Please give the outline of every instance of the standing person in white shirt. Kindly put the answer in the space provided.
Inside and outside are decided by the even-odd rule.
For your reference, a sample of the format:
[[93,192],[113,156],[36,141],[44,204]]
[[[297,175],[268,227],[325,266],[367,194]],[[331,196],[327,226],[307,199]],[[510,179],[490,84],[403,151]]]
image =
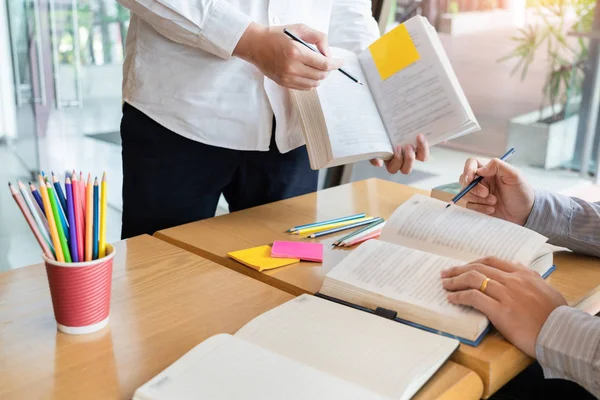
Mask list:
[[[213,216],[222,192],[233,211],[311,192],[317,190],[317,172],[310,169],[296,113],[291,103],[289,89],[309,90],[317,86],[328,74],[341,66],[341,61],[328,56],[328,36],[331,44],[357,53],[378,37],[377,24],[371,17],[371,0],[117,0],[132,12],[127,40],[123,84],[123,117],[121,125],[123,168],[123,238],[146,233]],[[427,141],[421,135],[415,144],[397,148],[395,158],[385,163],[389,172],[409,173],[416,158],[424,162],[428,155]],[[283,32],[284,27],[318,48],[325,56],[313,52],[288,38]],[[374,159],[373,164],[384,165]]]

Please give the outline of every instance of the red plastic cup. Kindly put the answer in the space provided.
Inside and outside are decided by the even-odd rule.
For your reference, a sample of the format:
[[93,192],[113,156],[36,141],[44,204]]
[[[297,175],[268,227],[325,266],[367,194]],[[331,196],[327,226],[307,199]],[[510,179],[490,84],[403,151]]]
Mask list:
[[87,262],[69,263],[55,261],[43,256],[46,268],[52,300],[55,318],[58,326],[58,330],[68,334],[85,334],[98,331],[106,326],[109,320],[113,260],[115,251],[112,245],[107,245],[107,255],[100,259]]

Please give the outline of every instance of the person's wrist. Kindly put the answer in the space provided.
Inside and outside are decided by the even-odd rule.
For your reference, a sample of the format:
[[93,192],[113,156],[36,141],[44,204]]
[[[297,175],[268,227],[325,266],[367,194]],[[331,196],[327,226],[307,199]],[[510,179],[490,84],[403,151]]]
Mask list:
[[232,55],[254,64],[254,60],[257,60],[256,52],[259,47],[258,44],[264,43],[263,37],[268,33],[268,28],[258,23],[252,22],[243,33],[234,50]]

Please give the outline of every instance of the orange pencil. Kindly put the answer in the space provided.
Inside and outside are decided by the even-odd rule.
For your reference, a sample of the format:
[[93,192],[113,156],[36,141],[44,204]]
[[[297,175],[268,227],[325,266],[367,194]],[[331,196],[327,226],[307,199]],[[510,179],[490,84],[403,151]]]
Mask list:
[[56,224],[52,210],[51,204],[49,199],[47,187],[41,174],[38,178],[39,180],[39,191],[43,201],[44,209],[48,210],[47,215],[49,230],[56,254],[56,260],[60,262],[65,262],[64,256],[61,245]]
[[86,220],[85,247],[85,261],[92,261],[93,241],[93,209],[94,211],[93,202],[93,185],[91,181],[91,174],[89,174],[86,189],[86,202],[85,206],[86,216],[85,220]]
[[23,199],[17,189],[9,182],[8,185],[12,195],[34,235],[38,243],[42,249],[45,255],[50,259],[55,259],[54,255],[45,241],[42,236],[40,231],[37,226]]
[[75,212],[76,229],[78,252],[78,260],[83,261],[84,259],[84,231],[85,227],[83,210],[81,206],[82,197],[85,197],[85,193],[81,193],[81,188],[79,182],[75,173],[73,173],[72,187],[74,208]]

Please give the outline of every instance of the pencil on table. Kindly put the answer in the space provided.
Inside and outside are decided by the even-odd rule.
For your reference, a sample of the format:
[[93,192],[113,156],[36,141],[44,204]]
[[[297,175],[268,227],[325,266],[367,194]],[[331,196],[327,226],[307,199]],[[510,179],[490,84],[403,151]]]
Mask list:
[[104,171],[101,184],[100,216],[100,223],[99,246],[99,252],[98,257],[101,258],[105,257],[106,253],[106,221],[107,199],[107,183],[106,174]]
[[362,243],[368,240],[377,238],[381,235],[381,231],[377,231],[365,236],[361,237],[342,244],[343,247],[351,247],[358,244]]
[[86,214],[85,223],[86,228],[85,235],[85,261],[92,261],[93,241],[93,189],[91,179],[91,174],[89,174],[87,182],[86,187],[85,216]]
[[40,194],[34,185],[30,182],[29,183],[30,189],[33,196],[36,202],[43,213],[45,217],[45,212],[41,196],[40,195]]
[[370,218],[370,219],[339,227],[338,227],[324,231],[317,232],[312,234],[307,237],[311,239],[316,238],[327,235],[354,228],[370,224],[375,220],[378,218]]
[[98,180],[96,176],[94,183],[93,190],[93,233],[92,254],[92,258],[97,260],[98,256],[99,234],[99,189]]
[[364,213],[359,213],[361,214],[356,214],[344,217],[327,220],[318,222],[301,225],[291,228],[286,232],[292,233],[300,229],[308,228],[326,225],[334,223],[342,222],[351,220],[355,220],[361,218],[363,218],[367,215]]
[[299,229],[299,230],[292,232],[292,234],[297,235],[301,235],[314,233],[332,229],[340,227],[348,226],[359,222],[366,221],[370,221],[374,218],[369,216],[357,219],[339,222],[318,226]]
[[45,255],[50,259],[55,259],[54,255],[45,241],[36,225],[32,216],[16,188],[15,189],[9,181],[9,189],[14,199],[22,213],[25,219],[33,233],[38,243],[42,249]]
[[52,253],[54,252],[52,241],[49,235],[47,221],[46,223],[45,218],[37,206],[37,204],[31,197],[26,187],[22,182],[18,181],[17,183],[23,199],[29,210],[39,230],[41,235],[46,243],[49,247]]
[[47,214],[50,236],[51,236],[55,251],[56,256],[56,260],[60,262],[64,262],[64,257],[60,241],[58,234],[57,225],[57,221],[55,221],[50,202],[47,188],[44,181],[42,176],[39,176],[39,190],[41,197],[43,201],[44,209],[48,211]]
[[339,239],[333,243],[333,246],[337,246],[343,244],[343,243],[356,237],[375,227],[376,227],[385,222],[386,221],[382,218],[377,218],[377,219],[372,222],[372,223],[361,228]]
[[[68,263],[72,262],[66,236],[63,230],[63,226],[60,224],[56,224],[57,231],[60,244],[64,258],[64,262]],[[59,214],[60,205],[57,201],[57,196],[51,183],[48,181],[47,183],[48,195],[52,212],[55,220],[58,220],[60,213]]]
[[78,258],[79,262],[84,261],[84,231],[85,227],[83,209],[81,206],[81,202],[85,195],[81,190],[81,186],[74,171],[73,172],[72,186],[73,198],[73,203],[75,216],[76,228],[76,236],[77,242]]
[[65,188],[67,200],[67,211],[69,223],[70,236],[69,243],[70,247],[70,251],[72,258],[73,262],[79,262],[78,240],[77,235],[77,223],[75,213],[75,208],[73,193],[74,187],[71,180],[67,176],[65,184]]

